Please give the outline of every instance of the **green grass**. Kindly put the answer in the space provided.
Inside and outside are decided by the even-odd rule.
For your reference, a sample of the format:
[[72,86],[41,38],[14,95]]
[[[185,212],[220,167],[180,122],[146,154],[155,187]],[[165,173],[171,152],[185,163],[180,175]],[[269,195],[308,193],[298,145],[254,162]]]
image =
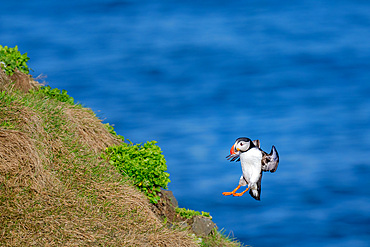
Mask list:
[[225,230],[220,230],[214,229],[210,235],[205,238],[202,238],[202,242],[200,244],[201,247],[220,246],[235,246],[235,247],[239,246],[243,246],[241,243],[234,238],[229,235],[227,235],[225,234]]
[[65,102],[69,104],[74,105],[74,101],[73,97],[69,96],[66,90],[60,90],[57,88],[52,88],[49,86],[43,86],[38,89],[39,90],[34,90],[30,93],[33,95],[40,95],[43,97],[51,99],[55,99],[60,102]]

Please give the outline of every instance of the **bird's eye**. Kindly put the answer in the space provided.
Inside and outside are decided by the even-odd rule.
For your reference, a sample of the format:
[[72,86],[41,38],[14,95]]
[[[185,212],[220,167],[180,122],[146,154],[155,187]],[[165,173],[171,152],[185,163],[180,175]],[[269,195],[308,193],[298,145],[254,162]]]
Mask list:
[[240,143],[241,146],[243,146],[243,143]]

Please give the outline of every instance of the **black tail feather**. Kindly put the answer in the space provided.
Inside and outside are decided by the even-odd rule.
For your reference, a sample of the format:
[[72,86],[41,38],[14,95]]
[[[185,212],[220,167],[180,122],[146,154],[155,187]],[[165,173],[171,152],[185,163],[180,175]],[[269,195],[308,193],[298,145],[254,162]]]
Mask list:
[[253,193],[252,189],[249,190],[249,193],[254,199],[259,200],[260,200],[261,191],[261,187],[262,173],[261,174],[259,181],[257,183],[257,190],[258,194],[255,196]]

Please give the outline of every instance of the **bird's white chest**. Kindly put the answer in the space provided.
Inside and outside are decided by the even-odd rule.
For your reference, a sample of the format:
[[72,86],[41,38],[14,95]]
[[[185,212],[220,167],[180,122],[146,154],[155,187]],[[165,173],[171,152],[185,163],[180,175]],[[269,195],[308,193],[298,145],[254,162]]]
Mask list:
[[262,155],[261,151],[257,148],[253,148],[245,152],[241,153],[240,156],[241,165],[244,178],[246,179],[248,183],[255,183],[259,180],[261,171],[261,165]]

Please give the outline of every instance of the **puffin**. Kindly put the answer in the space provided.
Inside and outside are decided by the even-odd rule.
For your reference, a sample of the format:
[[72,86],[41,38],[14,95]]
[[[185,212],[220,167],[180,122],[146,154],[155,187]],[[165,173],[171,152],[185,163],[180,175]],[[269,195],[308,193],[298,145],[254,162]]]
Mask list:
[[[252,141],[252,140],[246,137],[237,138],[234,144],[230,150],[230,155],[226,156],[226,157],[230,162],[235,161],[240,161],[242,169],[242,176],[240,177],[239,184],[233,191],[229,192],[223,192],[222,194],[225,196],[231,195],[236,196],[241,196],[248,191],[251,196],[256,200],[260,200],[261,190],[261,186],[262,172],[268,172],[274,173],[277,169],[279,162],[279,156],[275,146],[272,146],[271,152],[269,154],[264,151],[260,148],[260,141],[256,140]],[[236,193],[241,186],[249,186],[242,192]]]

